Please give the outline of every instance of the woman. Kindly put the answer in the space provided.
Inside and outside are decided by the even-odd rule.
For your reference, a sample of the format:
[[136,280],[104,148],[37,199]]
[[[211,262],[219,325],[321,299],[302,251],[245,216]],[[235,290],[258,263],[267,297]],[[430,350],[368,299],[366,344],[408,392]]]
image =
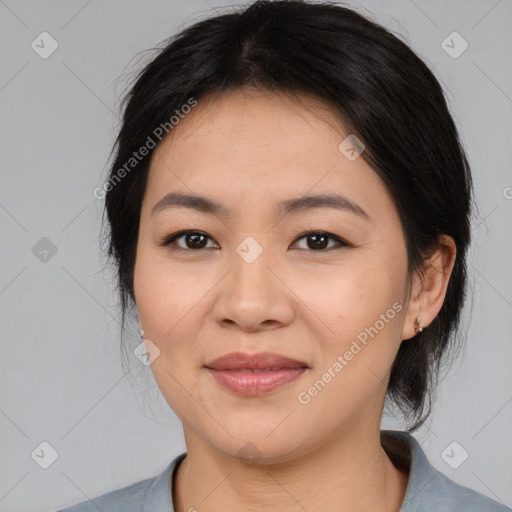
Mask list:
[[[127,310],[136,305],[141,338],[139,356],[146,359],[167,402],[183,422],[187,451],[174,459],[162,474],[77,505],[66,511],[200,511],[235,510],[466,511],[506,511],[507,507],[451,481],[432,466],[411,434],[429,415],[438,369],[455,342],[466,289],[466,254],[470,239],[472,188],[469,166],[439,84],[424,63],[402,42],[383,28],[342,6],[294,1],[256,2],[245,9],[204,20],[176,35],[142,72],[128,94],[114,161],[104,189],[109,227],[109,252],[116,264],[125,324]],[[409,424],[406,432],[379,430],[386,397],[400,408]]]

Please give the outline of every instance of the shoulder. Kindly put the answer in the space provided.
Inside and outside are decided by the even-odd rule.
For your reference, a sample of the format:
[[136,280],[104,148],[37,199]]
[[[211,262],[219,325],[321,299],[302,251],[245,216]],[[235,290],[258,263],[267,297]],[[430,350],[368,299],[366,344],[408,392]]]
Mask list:
[[98,512],[98,510],[106,512],[143,512],[143,503],[144,497],[147,491],[156,478],[150,478],[104,494],[90,500],[84,501],[70,507],[57,511],[58,512]]
[[409,472],[409,480],[406,492],[400,512],[512,512],[511,509],[471,489],[456,483],[431,465],[417,440],[410,434],[406,432],[385,430],[381,432],[381,442],[388,455],[397,466],[408,468]]
[[127,486],[101,495],[95,498],[80,502],[70,507],[56,511],[57,512],[152,512],[156,510],[164,510],[172,512],[173,508],[170,482],[176,468],[186,455],[186,453],[182,453],[175,458],[171,462],[160,475],[137,482]]
[[417,505],[422,505],[426,508],[442,512],[458,512],[462,510],[465,512],[511,512],[511,509],[471,489],[458,484],[447,477],[439,471],[433,470],[437,472],[423,493],[418,496],[416,501],[416,505],[411,508],[404,507],[404,512],[411,512],[415,510]]

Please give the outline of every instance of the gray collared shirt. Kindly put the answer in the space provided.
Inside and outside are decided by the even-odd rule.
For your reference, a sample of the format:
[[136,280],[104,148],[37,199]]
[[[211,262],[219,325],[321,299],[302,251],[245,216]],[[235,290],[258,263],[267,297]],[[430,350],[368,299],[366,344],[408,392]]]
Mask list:
[[[407,432],[385,430],[380,432],[382,445],[395,464],[409,470],[409,480],[405,497],[399,512],[512,512],[510,508],[479,493],[452,481],[431,465],[417,440]],[[102,495],[56,512],[174,512],[170,482],[179,464],[186,456],[186,452],[177,456],[160,475]]]

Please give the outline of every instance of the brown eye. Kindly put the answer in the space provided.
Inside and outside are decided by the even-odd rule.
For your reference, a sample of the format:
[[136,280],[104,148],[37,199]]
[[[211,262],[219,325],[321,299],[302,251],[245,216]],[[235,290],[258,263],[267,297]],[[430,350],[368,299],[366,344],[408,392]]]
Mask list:
[[[301,235],[297,240],[306,239],[306,247],[302,247],[307,250],[319,252],[341,247],[342,246],[349,246],[349,244],[337,236],[330,233],[324,232],[311,232]],[[334,246],[329,246],[329,241],[334,241]]]
[[[208,241],[213,239],[201,231],[197,231],[189,230],[176,233],[165,238],[159,245],[168,247],[173,251],[198,251],[211,248],[218,248],[218,245],[208,246]],[[339,237],[330,233],[321,231],[317,232],[310,231],[300,236],[296,240],[306,239],[306,246],[298,248],[314,252],[325,252],[342,247],[348,247],[351,245]]]
[[[212,239],[207,235],[198,231],[181,231],[183,232],[176,233],[165,239],[160,245],[165,246],[170,246],[174,245],[175,247],[171,247],[171,250],[199,250],[212,247],[207,247],[207,242]],[[182,240],[183,242],[177,243],[178,240]]]
[[206,245],[206,239],[205,235],[194,233],[183,235],[185,241],[185,245],[189,248],[194,249],[203,249]]

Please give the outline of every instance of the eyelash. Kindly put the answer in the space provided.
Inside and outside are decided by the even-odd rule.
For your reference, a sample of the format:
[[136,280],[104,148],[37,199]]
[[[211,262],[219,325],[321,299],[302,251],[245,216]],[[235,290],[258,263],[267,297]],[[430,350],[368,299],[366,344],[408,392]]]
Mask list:
[[[157,245],[166,247],[172,251],[197,252],[203,251],[206,249],[212,249],[212,247],[199,249],[194,249],[178,247],[169,247],[178,239],[190,234],[202,235],[213,241],[213,239],[204,232],[195,230],[183,230],[166,237]],[[324,231],[308,231],[298,236],[295,241],[315,235],[324,236],[333,240],[337,243],[337,246],[329,248],[316,250],[312,249],[299,249],[315,253],[330,252],[331,250],[338,249],[345,247],[351,247],[351,244],[350,244],[341,238],[331,233]]]

